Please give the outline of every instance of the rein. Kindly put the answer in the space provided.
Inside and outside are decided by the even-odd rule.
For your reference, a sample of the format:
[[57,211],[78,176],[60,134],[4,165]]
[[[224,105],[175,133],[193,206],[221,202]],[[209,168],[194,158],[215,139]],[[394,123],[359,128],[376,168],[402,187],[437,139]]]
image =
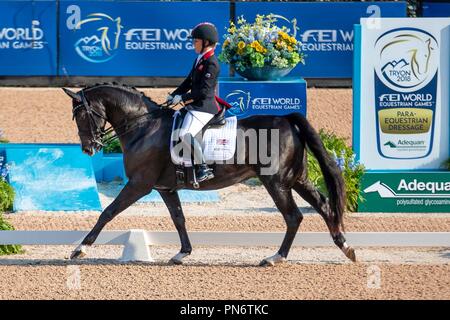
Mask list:
[[[86,109],[88,116],[90,131],[92,142],[96,143],[99,146],[103,147],[115,139],[120,137],[130,132],[136,128],[136,124],[142,124],[139,120],[145,117],[151,118],[155,112],[161,109],[171,109],[171,103],[167,102],[160,104],[156,104],[160,109],[155,109],[145,114],[136,117],[128,121],[125,120],[125,123],[115,128],[111,126],[105,130],[101,129],[97,124],[94,118],[94,115],[108,122],[108,119],[93,108],[92,107],[86,98],[83,89],[81,92],[81,103],[74,107],[72,111],[73,113],[73,121],[75,118],[75,116],[79,109],[83,107]],[[86,136],[86,132],[79,131],[79,136]],[[116,132],[111,136],[105,139],[105,136],[111,134],[112,132]],[[121,130],[125,127],[125,131]],[[144,119],[147,121],[148,119]]]

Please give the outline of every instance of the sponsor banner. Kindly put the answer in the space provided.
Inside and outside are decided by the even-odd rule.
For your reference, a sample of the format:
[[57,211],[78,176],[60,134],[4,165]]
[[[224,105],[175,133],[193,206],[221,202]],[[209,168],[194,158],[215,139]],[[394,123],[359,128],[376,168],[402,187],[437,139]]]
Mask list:
[[422,6],[422,13],[423,17],[450,17],[450,3],[448,2],[424,2]]
[[359,203],[358,212],[446,212],[450,213],[450,172],[400,172],[390,171],[388,172],[369,172],[364,175],[361,184],[362,195],[365,200]]
[[[104,1],[60,1],[60,57],[59,74],[74,76],[176,76],[180,77],[187,76],[197,55],[195,54],[192,41],[188,37],[193,27],[202,22],[208,21],[215,24],[221,38],[225,31],[229,18],[229,2],[143,2],[121,1],[108,2]],[[227,65],[221,65],[222,74],[228,75]]]
[[380,19],[378,28],[374,28],[367,19],[361,19],[361,31],[360,58],[355,60],[360,66],[359,84],[355,81],[355,95],[359,98],[355,102],[355,121],[360,123],[355,124],[358,145],[354,146],[360,160],[369,170],[397,169],[438,169],[449,156],[449,59],[450,19]]
[[56,1],[0,1],[0,75],[5,76],[56,75],[57,67],[57,54],[56,5]]
[[303,44],[302,48],[306,56],[304,65],[298,65],[290,74],[309,78],[352,78],[353,39],[354,35],[353,25],[359,23],[360,17],[370,17],[374,18],[387,17],[406,17],[406,2],[297,2],[293,3],[259,2],[236,2],[236,17],[243,15],[246,20],[253,21],[257,14],[275,14],[279,16],[277,24],[284,25],[290,29]]
[[306,91],[307,87],[306,82],[302,79],[285,78],[279,81],[248,81],[231,78],[220,78],[218,92],[221,98],[225,99],[233,107],[227,111],[227,115],[236,115],[238,119],[249,117],[255,115],[284,115],[296,112],[300,113],[306,116]]

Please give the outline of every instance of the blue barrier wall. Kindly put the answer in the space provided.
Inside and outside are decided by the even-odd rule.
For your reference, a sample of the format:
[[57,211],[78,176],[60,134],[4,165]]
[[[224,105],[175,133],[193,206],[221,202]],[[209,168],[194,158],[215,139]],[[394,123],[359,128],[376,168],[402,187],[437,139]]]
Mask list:
[[307,100],[306,96],[307,90],[307,85],[304,79],[300,78],[295,78],[288,77],[274,81],[249,81],[238,78],[219,78],[218,91],[219,95],[225,99],[233,108],[227,109],[227,115],[231,116],[235,115],[239,119],[257,115],[278,115],[280,116],[292,113],[300,113],[306,116],[307,108]]
[[[209,21],[215,24],[222,35],[229,21],[229,2],[142,2],[120,1],[107,2],[101,1],[60,1],[60,62],[59,71],[60,75],[95,76],[186,76],[189,72],[196,55],[194,51],[192,41],[188,37],[191,29],[200,22]],[[222,65],[223,70],[227,69],[227,65]]]
[[450,3],[446,3],[442,2],[443,3],[428,2],[424,2],[422,6],[422,16],[425,17],[450,17]]
[[[0,75],[9,76],[19,75],[26,76],[48,75],[73,76],[117,76],[182,77],[188,73],[196,55],[187,37],[191,28],[200,22],[211,21],[218,27],[222,43],[230,17],[230,3],[226,1],[176,1],[172,2],[158,1],[45,1],[0,1]],[[358,23],[360,17],[406,17],[406,2],[335,2],[331,3],[295,2],[236,2],[236,16],[244,15],[251,21],[255,15],[273,13],[281,16],[279,22],[292,27],[294,18],[300,29],[297,38],[304,43],[304,49],[307,56],[305,66],[300,65],[290,74],[296,76],[322,78],[352,78],[353,24]],[[221,76],[227,76],[228,65],[222,64]],[[59,48],[56,44],[59,37]]]
[[278,20],[293,31],[296,24],[299,28],[296,38],[303,43],[303,49],[306,55],[304,66],[300,64],[292,71],[291,75],[314,78],[352,78],[353,42],[353,25],[359,23],[360,17],[406,17],[406,2],[301,2],[292,3],[278,2],[237,2],[236,7],[236,17],[243,15],[247,21],[253,21],[256,14],[267,14],[271,13],[282,16]]
[[56,2],[54,1],[41,1],[0,1],[0,75],[12,76],[21,75],[25,76],[34,75],[56,75],[57,65],[57,57]]

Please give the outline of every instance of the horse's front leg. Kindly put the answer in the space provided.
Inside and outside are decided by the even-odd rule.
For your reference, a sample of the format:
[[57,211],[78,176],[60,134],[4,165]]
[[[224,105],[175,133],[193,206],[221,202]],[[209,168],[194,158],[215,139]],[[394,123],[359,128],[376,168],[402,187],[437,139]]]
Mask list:
[[159,192],[169,211],[172,219],[178,232],[180,238],[181,244],[181,248],[180,252],[170,259],[170,263],[177,264],[182,264],[182,259],[191,254],[192,248],[187,232],[185,224],[185,218],[182,209],[179,197],[177,192],[163,191],[159,191]]
[[86,246],[92,245],[95,241],[105,225],[121,212],[125,210],[139,199],[150,192],[153,186],[134,183],[130,180],[124,187],[114,201],[103,211],[94,227],[83,240],[81,244],[73,251],[70,258],[72,259],[81,258],[86,255]]

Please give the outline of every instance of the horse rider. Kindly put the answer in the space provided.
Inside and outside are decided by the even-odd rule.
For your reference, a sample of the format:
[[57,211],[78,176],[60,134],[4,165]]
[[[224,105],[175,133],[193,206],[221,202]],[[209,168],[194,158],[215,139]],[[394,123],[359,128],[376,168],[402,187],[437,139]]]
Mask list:
[[188,150],[192,150],[193,165],[195,165],[195,173],[197,182],[205,181],[213,178],[212,169],[208,167],[203,155],[202,144],[201,138],[196,138],[204,127],[220,110],[215,98],[215,90],[220,70],[219,64],[214,52],[217,43],[219,39],[218,33],[216,28],[212,23],[204,22],[194,27],[189,38],[193,40],[195,51],[198,55],[195,61],[192,69],[187,77],[176,90],[167,96],[166,102],[174,105],[182,103],[187,111],[180,132],[180,137],[183,144]]

